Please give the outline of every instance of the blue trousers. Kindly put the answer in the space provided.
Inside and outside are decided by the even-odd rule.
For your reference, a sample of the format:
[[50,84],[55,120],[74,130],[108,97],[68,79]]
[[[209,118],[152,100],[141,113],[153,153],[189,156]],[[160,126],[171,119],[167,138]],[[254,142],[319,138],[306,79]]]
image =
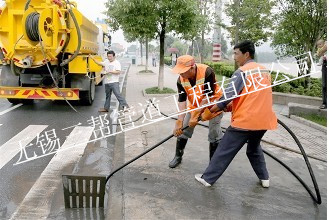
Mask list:
[[109,110],[110,106],[112,91],[118,100],[120,105],[121,106],[128,106],[128,105],[124,97],[121,95],[119,86],[119,82],[114,82],[116,83],[109,83],[105,84],[105,86],[106,100],[104,105],[104,109]]
[[264,155],[260,144],[261,138],[265,135],[266,130],[260,130],[256,131],[244,130],[236,129],[230,126],[226,131],[215,152],[209,164],[204,173],[202,178],[210,184],[214,184],[227,168],[233,159],[242,147],[248,142],[246,154],[252,166],[252,167],[259,179],[264,180],[269,179],[269,175],[267,170]]

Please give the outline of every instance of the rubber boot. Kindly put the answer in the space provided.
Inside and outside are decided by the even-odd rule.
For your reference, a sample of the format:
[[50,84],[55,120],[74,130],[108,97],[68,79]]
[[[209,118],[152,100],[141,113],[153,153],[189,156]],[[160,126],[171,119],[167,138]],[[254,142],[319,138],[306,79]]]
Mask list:
[[170,161],[169,166],[170,168],[174,168],[176,167],[181,163],[183,154],[184,154],[184,150],[187,143],[188,139],[180,138],[178,140],[177,138],[176,147],[176,152],[175,156],[171,162]]
[[213,142],[215,143],[209,143],[209,156],[210,160],[209,158],[210,161],[215,152],[219,143],[217,142]]

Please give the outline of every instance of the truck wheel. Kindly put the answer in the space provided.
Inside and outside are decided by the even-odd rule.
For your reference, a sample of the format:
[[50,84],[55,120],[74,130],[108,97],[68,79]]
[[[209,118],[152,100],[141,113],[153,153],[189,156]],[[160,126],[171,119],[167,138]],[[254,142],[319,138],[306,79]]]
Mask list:
[[93,79],[89,80],[89,90],[85,91],[80,91],[80,103],[83,105],[92,105],[93,102],[95,97],[95,83]]
[[7,100],[11,103],[16,105],[17,104],[21,104],[19,103],[26,104],[33,104],[34,100],[33,102],[33,99],[14,99],[8,98]]
[[7,100],[11,103],[17,105],[15,104],[19,104],[23,102],[22,101],[21,99],[14,99],[8,98]]

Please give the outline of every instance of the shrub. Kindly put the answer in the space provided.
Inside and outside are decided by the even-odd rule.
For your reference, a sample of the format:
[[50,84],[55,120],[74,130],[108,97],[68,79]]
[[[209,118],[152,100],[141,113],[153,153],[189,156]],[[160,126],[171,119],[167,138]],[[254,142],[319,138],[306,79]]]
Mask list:
[[322,87],[320,82],[318,82],[314,81],[313,84],[311,84],[310,88],[306,89],[305,91],[305,95],[310,96],[318,97],[322,97]]
[[[321,79],[313,78],[310,79],[310,87],[308,88],[304,88],[305,78],[295,79],[297,77],[295,77],[289,74],[279,72],[276,81],[285,80],[286,82],[286,78],[285,76],[289,77],[289,79],[293,79],[292,81],[282,83],[282,84],[272,87],[272,90],[276,92],[288,93],[292,93],[296,94],[303,95],[318,97],[322,97],[322,83]],[[213,69],[218,78],[222,79],[222,77],[218,77],[219,76],[225,76],[226,78],[230,78],[234,72],[235,68],[234,65],[226,63],[220,62],[205,62],[205,64],[209,66]],[[277,74],[277,72],[272,72],[271,75],[272,83],[274,82]]]
[[172,64],[171,57],[164,57],[164,63],[167,65],[171,66]]
[[298,88],[293,88],[292,86],[291,92],[294,94],[304,95],[305,93],[305,88],[302,86],[298,86]]
[[223,65],[220,70],[220,75],[222,75],[229,78],[232,76],[235,71],[235,70],[234,66],[227,66]]
[[213,62],[205,62],[205,64],[212,68],[214,70],[215,74],[220,74],[220,69],[222,65],[221,63],[215,62],[217,63]]
[[290,92],[292,88],[290,84],[288,83],[285,83],[272,87],[272,90],[276,92],[289,93],[290,93]]

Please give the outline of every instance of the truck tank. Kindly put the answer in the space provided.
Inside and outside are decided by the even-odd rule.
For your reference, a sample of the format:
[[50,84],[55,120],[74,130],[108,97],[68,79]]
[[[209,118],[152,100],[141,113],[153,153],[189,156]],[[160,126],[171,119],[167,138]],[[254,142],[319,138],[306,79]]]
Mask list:
[[77,8],[76,3],[66,0],[6,0],[4,5],[0,6],[0,57],[3,57],[2,61],[3,65],[2,73],[0,79],[0,98],[7,98],[10,102],[14,103],[30,101],[34,99],[69,100],[79,100],[83,103],[88,105],[92,104],[95,94],[95,84],[97,84],[100,78],[101,67],[95,64],[88,56],[90,54],[101,60],[99,48],[104,42],[98,42],[99,28],[85,17],[82,14]]

